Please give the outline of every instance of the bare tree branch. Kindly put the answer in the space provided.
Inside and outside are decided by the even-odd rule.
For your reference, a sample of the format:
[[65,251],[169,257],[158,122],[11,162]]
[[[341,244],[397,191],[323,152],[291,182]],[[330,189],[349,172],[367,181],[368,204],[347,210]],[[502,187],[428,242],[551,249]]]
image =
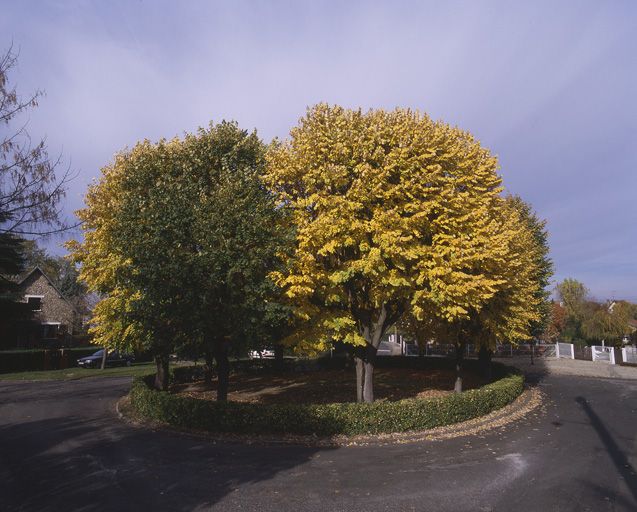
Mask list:
[[22,236],[45,235],[60,233],[76,227],[80,224],[71,225],[63,219],[60,205],[65,196],[68,183],[77,176],[68,167],[59,177],[57,171],[62,161],[61,155],[51,161],[48,154],[45,139],[33,144],[27,130],[28,121],[12,130],[11,123],[17,117],[36,107],[43,93],[38,91],[24,99],[17,95],[15,86],[11,88],[8,75],[11,69],[17,65],[17,54],[11,45],[7,51],[0,56],[0,124],[8,128],[8,132],[0,142],[0,233],[11,234]]

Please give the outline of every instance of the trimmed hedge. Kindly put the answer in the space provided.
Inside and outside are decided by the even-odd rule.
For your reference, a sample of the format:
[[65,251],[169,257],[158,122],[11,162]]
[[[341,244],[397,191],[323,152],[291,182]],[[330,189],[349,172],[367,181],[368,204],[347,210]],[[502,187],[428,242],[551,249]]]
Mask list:
[[455,423],[485,415],[510,403],[522,393],[524,382],[523,376],[512,369],[507,368],[509,373],[500,380],[477,389],[433,399],[406,399],[394,402],[380,401],[370,404],[346,403],[318,404],[284,404],[268,405],[233,402],[219,403],[157,391],[151,388],[153,376],[135,378],[130,395],[132,408],[145,418],[166,423],[173,426],[217,432],[244,434],[299,434],[325,436],[341,434],[350,435],[401,432],[423,430]]

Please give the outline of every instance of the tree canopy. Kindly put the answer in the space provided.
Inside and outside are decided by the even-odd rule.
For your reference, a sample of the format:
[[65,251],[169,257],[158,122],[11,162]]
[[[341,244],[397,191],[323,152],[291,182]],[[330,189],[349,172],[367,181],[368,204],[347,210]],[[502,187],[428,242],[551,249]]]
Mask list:
[[587,340],[599,343],[599,342],[604,341],[609,345],[621,346],[623,336],[629,334],[630,329],[629,324],[630,320],[634,318],[634,305],[624,301],[610,301],[604,304],[589,305],[590,309],[582,323],[582,331]]
[[[294,304],[297,316],[306,321],[304,329],[299,329],[290,341],[316,349],[327,348],[335,338],[357,346],[358,399],[373,401],[372,381],[373,363],[380,340],[387,329],[407,311],[418,321],[432,315],[448,323],[471,320],[473,311],[478,311],[508,285],[507,278],[514,277],[515,255],[523,256],[524,250],[514,249],[520,225],[506,215],[496,158],[467,132],[407,109],[362,111],[321,104],[311,108],[285,142],[276,141],[269,149],[266,181],[291,213],[296,227],[296,248],[287,258],[285,269],[274,276]],[[514,314],[522,312],[525,305],[515,299],[507,328],[515,331]]]
[[515,210],[516,209],[521,221],[524,225],[526,231],[530,233],[532,239],[529,242],[531,260],[528,269],[530,278],[534,284],[533,291],[538,318],[530,322],[529,335],[538,338],[544,332],[551,318],[552,308],[549,285],[553,274],[553,263],[549,256],[550,250],[548,240],[548,233],[545,220],[541,219],[533,209],[531,205],[518,196],[512,196],[507,199]]
[[[544,287],[551,272],[544,224],[521,198],[503,198],[496,158],[467,132],[408,109],[357,111],[321,104],[311,108],[285,142],[276,140],[266,149],[255,133],[246,133],[234,123],[223,122],[178,140],[144,141],[118,154],[86,196],[86,208],[79,212],[85,232],[84,241],[70,243],[74,260],[81,264],[81,278],[102,298],[94,310],[92,329],[96,342],[110,348],[144,347],[154,351],[158,368],[156,386],[166,387],[168,354],[178,347],[189,347],[216,360],[220,377],[227,374],[228,353],[233,347],[262,346],[287,333],[287,342],[305,352],[321,352],[340,340],[352,346],[357,368],[357,400],[373,402],[373,371],[377,349],[386,330],[401,319],[415,330],[432,329],[453,338],[459,346],[468,339],[490,346],[497,340],[528,337],[533,324],[541,322],[546,298]],[[218,398],[226,398],[220,384]]]
[[588,290],[584,284],[577,280],[572,278],[567,278],[556,285],[556,289],[558,300],[565,311],[565,324],[562,333],[563,339],[569,341],[581,340],[585,337],[582,331],[582,324],[586,316],[588,308]]
[[157,356],[159,373],[165,373],[168,355],[177,345],[202,343],[226,360],[228,343],[236,345],[254,339],[265,323],[270,328],[279,319],[275,305],[266,301],[272,286],[266,282],[266,274],[274,268],[276,253],[285,237],[285,225],[280,220],[283,210],[277,209],[261,182],[264,148],[256,133],[248,134],[233,123],[223,122],[181,139],[153,143],[145,141],[117,155],[114,164],[103,168],[101,180],[90,189],[86,199],[87,207],[79,212],[85,228],[84,242],[71,244],[75,259],[82,264],[81,275],[91,289],[105,297],[96,305],[92,331],[98,343],[111,347],[142,345],[151,349]]

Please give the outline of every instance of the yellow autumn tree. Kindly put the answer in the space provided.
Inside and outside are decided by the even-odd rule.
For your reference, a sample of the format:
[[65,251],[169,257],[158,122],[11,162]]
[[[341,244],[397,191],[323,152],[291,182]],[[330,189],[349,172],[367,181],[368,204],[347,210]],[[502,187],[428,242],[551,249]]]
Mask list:
[[508,238],[506,259],[498,270],[500,279],[502,283],[497,292],[477,313],[483,344],[492,349],[498,341],[514,341],[529,338],[532,323],[540,321],[544,302],[544,280],[537,277],[546,259],[545,247],[538,243],[523,216],[519,206],[519,198],[507,198],[504,202],[502,213],[501,230]]
[[304,326],[289,340],[302,348],[325,349],[336,339],[355,345],[358,401],[373,402],[373,366],[382,335],[407,311],[419,320],[431,315],[450,323],[466,319],[495,296],[507,279],[498,269],[509,260],[512,234],[502,225],[503,205],[496,158],[469,133],[411,110],[352,110],[321,104],[310,109],[285,142],[275,141],[267,153],[266,183],[290,212],[297,228],[295,250],[287,256],[286,270],[273,275],[293,303]]
[[533,326],[542,319],[545,302],[545,286],[551,271],[551,264],[547,257],[548,247],[539,240],[534,230],[530,229],[526,213],[528,206],[516,197],[503,199],[500,209],[495,210],[499,218],[494,224],[493,240],[502,251],[498,265],[492,269],[494,278],[498,283],[494,294],[478,308],[471,308],[468,317],[451,321],[440,320],[449,338],[456,346],[456,374],[455,392],[462,392],[462,362],[466,344],[471,343],[480,348],[480,357],[485,378],[490,379],[490,355],[497,343],[506,341],[514,343],[522,339],[529,339]]

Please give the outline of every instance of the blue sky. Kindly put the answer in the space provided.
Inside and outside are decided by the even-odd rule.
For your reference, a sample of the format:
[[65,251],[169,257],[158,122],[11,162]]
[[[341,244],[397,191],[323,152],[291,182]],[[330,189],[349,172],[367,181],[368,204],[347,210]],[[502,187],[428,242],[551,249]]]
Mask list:
[[223,119],[236,119],[244,129],[257,128],[262,138],[284,137],[309,106],[320,101],[364,108],[412,107],[470,131],[498,156],[506,189],[527,199],[548,223],[557,281],[569,276],[584,281],[596,298],[637,298],[637,1],[567,1],[325,2],[63,1],[21,2],[1,0],[0,47],[13,43],[20,50],[19,67],[11,77],[23,94],[42,88],[47,93],[29,119],[31,136],[47,138],[51,154],[61,153],[80,174],[71,185],[67,199],[69,213],[80,207],[86,187],[115,152],[144,138],[171,137]]

